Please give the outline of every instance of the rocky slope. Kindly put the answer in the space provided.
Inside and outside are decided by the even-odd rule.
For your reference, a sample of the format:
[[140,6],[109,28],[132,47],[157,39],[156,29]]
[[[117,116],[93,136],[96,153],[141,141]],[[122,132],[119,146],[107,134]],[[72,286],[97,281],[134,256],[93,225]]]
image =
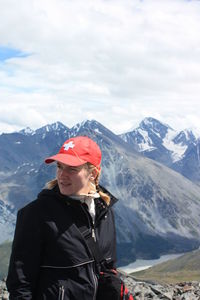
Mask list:
[[[161,299],[166,300],[200,300],[200,282],[184,282],[174,285],[164,284],[162,285],[155,282],[151,282],[139,281],[133,277],[124,273],[120,275],[124,281],[126,285],[133,294],[135,300],[146,300],[150,299],[155,300]],[[8,293],[6,289],[5,281],[0,281],[0,299],[5,300],[9,299]]]
[[151,299],[156,300],[160,299],[169,300],[199,300],[200,298],[200,282],[196,281],[192,282],[183,282],[172,285],[173,284],[159,284],[155,282],[139,281],[130,275],[121,275],[124,279],[125,283],[129,289],[133,294],[135,300],[142,300]]

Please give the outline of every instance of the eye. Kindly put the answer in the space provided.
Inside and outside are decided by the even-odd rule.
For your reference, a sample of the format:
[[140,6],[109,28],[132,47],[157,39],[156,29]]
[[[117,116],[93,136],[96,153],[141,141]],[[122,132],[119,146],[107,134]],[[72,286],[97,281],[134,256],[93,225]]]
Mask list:
[[64,166],[62,164],[58,163],[57,164],[57,170],[64,170]]
[[59,163],[57,163],[57,169],[60,170],[61,170],[69,174],[73,174],[77,173],[82,169],[79,167],[72,167],[63,165]]
[[79,168],[74,168],[76,167],[73,168],[72,166],[69,170],[69,171],[74,173],[79,172]]

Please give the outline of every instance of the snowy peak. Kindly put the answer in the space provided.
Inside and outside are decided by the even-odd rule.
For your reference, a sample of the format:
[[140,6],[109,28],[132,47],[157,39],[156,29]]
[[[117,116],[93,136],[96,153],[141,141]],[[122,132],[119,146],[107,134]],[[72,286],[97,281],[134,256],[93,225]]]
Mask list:
[[27,127],[18,132],[24,135],[29,135],[27,136],[38,134],[40,135],[43,134],[50,132],[58,132],[62,130],[68,130],[69,128],[65,126],[65,125],[60,122],[54,122],[56,123],[48,124],[42,127],[35,130],[35,131],[30,128],[31,127]]
[[132,146],[136,150],[143,153],[146,156],[150,158],[158,161],[165,164],[165,165],[170,166],[174,163],[181,160],[187,152],[192,145],[196,145],[197,141],[197,137],[200,137],[200,130],[185,129],[179,132],[176,131],[168,125],[161,122],[153,118],[149,117],[142,120],[138,127],[130,132],[120,135],[120,137]]
[[36,132],[29,127],[27,127],[23,129],[18,132],[24,135],[32,135]]
[[150,118],[145,118],[140,124],[139,126],[140,128],[149,132],[149,131],[156,135],[160,138],[164,138],[166,135],[169,129],[173,130],[172,129],[171,127],[165,124],[164,124],[157,120],[153,118],[149,117]]
[[115,135],[114,134],[100,123],[95,120],[85,120],[84,122],[78,123],[70,129],[70,135],[73,136],[81,134],[85,132],[91,131],[101,135],[107,133]]
[[75,132],[73,133],[77,133],[80,131],[81,127],[82,129],[85,128],[89,129],[92,128],[92,129],[100,127],[98,126],[101,124],[94,120],[85,120],[80,123],[77,123],[76,125],[71,128],[71,131]]
[[91,120],[92,121],[86,120],[83,121],[74,125],[70,130],[70,134],[71,138],[73,136],[81,135],[84,134],[83,131],[90,129],[94,121],[95,124],[95,121]]
[[[135,149],[139,151],[140,152],[147,151],[151,151],[155,149],[153,142],[147,131],[144,129],[139,127],[129,133],[124,135],[124,138],[126,142],[131,143],[134,145],[135,143]],[[122,137],[123,139],[123,136]]]
[[58,121],[54,123],[50,125],[49,125],[51,130],[54,131],[66,130],[70,129],[67,127],[62,123]]
[[68,127],[67,127],[63,124],[60,122],[55,122],[57,123],[49,124],[48,124],[36,130],[35,133],[40,135],[41,134],[45,134],[51,132],[58,132],[62,130],[62,131],[67,130],[68,130]]
[[132,145],[134,149],[140,152],[151,153],[149,152],[155,151],[159,148],[159,152],[158,155],[160,155],[160,151],[161,151],[165,150],[162,144],[163,143],[163,139],[168,135],[169,131],[173,133],[173,129],[169,126],[165,124],[164,124],[157,120],[149,117],[150,118],[146,118],[138,125],[140,126],[130,132],[120,135],[122,139],[123,139],[128,143]]

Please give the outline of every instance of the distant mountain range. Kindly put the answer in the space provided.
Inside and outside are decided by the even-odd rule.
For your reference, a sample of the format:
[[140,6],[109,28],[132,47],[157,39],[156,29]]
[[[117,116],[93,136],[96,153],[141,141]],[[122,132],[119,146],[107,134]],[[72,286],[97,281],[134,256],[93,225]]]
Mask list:
[[151,118],[145,118],[137,129],[122,135],[116,135],[95,120],[82,122],[69,129],[60,122],[45,126],[35,131],[28,128],[18,132],[0,135],[0,149],[1,153],[0,162],[0,211],[1,215],[0,230],[0,241],[3,242],[6,238],[11,239],[13,234],[16,211],[27,203],[34,199],[46,182],[55,177],[55,165],[44,165],[44,158],[58,151],[65,140],[72,136],[87,135],[94,139],[99,145],[103,153],[101,184],[113,193],[120,200],[115,209],[116,216],[118,251],[119,264],[125,264],[138,258],[155,258],[164,253],[187,251],[197,248],[200,244],[200,203],[199,170],[198,166],[199,162],[198,150],[199,144],[198,136],[192,133],[180,132],[176,134],[169,126]]

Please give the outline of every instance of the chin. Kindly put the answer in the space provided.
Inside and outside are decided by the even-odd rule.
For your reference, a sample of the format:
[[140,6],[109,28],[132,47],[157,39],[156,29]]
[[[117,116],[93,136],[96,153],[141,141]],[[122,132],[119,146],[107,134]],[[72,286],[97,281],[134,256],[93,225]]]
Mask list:
[[65,195],[66,196],[74,195],[73,194],[73,192],[61,190],[61,194]]
[[60,192],[62,195],[69,196],[73,194],[73,193],[72,189],[64,187],[59,187]]

